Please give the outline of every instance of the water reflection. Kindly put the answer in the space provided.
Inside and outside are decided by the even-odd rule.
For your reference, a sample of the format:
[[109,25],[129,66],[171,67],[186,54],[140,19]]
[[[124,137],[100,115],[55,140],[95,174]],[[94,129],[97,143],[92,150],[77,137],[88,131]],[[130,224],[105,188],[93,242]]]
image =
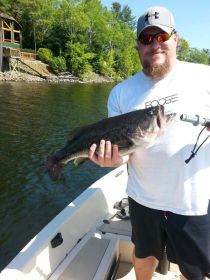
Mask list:
[[99,168],[88,161],[83,168],[75,168],[72,163],[66,169],[61,179],[57,182],[52,182],[47,175],[43,173],[40,165],[46,157],[64,144],[67,132],[79,126],[96,121],[106,116],[106,109],[107,95],[113,85],[109,84],[98,84],[94,85],[76,84],[59,84],[1,83],[0,86],[0,167],[1,174],[0,185],[0,262],[0,269],[2,269],[17,253],[45,224],[91,183],[107,172],[108,170]]

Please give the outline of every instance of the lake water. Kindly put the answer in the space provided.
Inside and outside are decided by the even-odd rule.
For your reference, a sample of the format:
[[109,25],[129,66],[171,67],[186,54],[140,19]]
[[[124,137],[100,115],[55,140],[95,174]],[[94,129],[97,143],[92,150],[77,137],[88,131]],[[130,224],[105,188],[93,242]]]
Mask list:
[[73,128],[94,122],[106,116],[107,112],[106,106],[108,94],[114,84],[63,84],[31,83],[0,83],[0,270],[6,266],[11,260],[28,242],[32,237],[71,201],[92,183],[110,170],[99,167],[90,162],[86,162],[82,168],[75,168],[72,162],[67,166],[62,177],[56,182],[52,182],[47,174],[43,173],[40,166],[47,156],[63,146],[65,142],[65,137]]

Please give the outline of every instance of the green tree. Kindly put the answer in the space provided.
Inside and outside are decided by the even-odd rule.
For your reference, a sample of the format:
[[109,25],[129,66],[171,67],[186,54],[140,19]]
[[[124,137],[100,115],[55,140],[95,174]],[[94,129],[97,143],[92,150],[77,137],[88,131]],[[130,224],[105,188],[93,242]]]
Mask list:
[[108,76],[112,78],[116,75],[114,68],[115,60],[114,54],[114,50],[112,49],[111,49],[107,52],[106,57],[103,58],[102,65],[101,73],[104,75]]
[[55,12],[55,16],[52,24],[50,32],[48,34],[46,42],[47,46],[52,49],[55,54],[58,55],[65,53],[65,47],[67,42],[75,43],[78,42],[85,43],[86,32],[88,24],[88,18],[83,11],[81,6],[82,4],[75,5],[74,1],[61,0],[60,3]]
[[127,48],[124,48],[124,49],[121,54],[120,65],[120,69],[121,77],[124,78],[128,77],[134,74],[139,71],[141,67],[140,64],[138,55],[136,49],[132,46],[127,46]]
[[203,52],[207,54],[208,58],[208,63],[210,66],[210,49],[204,49],[206,48],[202,49]]
[[[126,78],[140,70],[141,66],[139,62],[138,54],[135,49],[136,39],[135,29],[136,23],[134,18],[128,5],[123,6],[118,2],[113,2],[112,6],[110,10],[102,5],[101,0],[4,0],[0,0],[1,10],[9,16],[13,16],[23,26],[23,48],[37,49],[48,49],[49,55],[45,54],[45,61],[51,64],[55,71],[61,71],[58,69],[65,69],[65,67],[75,75],[80,75],[90,70],[105,75],[116,78]],[[181,38],[177,53],[178,60],[190,61],[198,63],[210,64],[210,54],[208,49],[199,50],[190,48],[187,41]],[[41,50],[37,53],[41,56]]]
[[76,75],[80,75],[84,73],[92,70],[92,67],[90,62],[94,57],[96,55],[92,54],[94,53],[88,52],[88,45],[86,44],[80,44],[78,41],[77,43],[67,42],[66,47],[65,56],[68,70],[72,72],[72,73]]
[[50,59],[51,61],[53,57],[53,54],[51,50],[47,48],[39,48],[37,52],[38,57],[41,61],[45,63],[49,63]]
[[112,11],[114,14],[116,18],[119,22],[122,22],[128,24],[129,27],[133,30],[135,30],[136,24],[135,18],[136,17],[132,16],[132,12],[129,6],[127,5],[126,4],[123,8],[119,2],[113,2],[112,5]]
[[24,48],[37,49],[40,47],[43,47],[44,38],[49,31],[50,30],[53,16],[56,5],[56,0],[15,0],[17,1],[11,0],[0,0],[0,6],[2,11],[9,15],[13,17],[21,24],[22,28],[23,38],[23,42]]
[[186,61],[195,63],[199,63],[208,65],[209,63],[209,58],[208,54],[204,51],[203,50],[199,50],[196,48],[191,48],[188,52],[186,57]]
[[52,69],[54,73],[58,74],[58,73],[66,71],[67,67],[66,66],[66,61],[64,57],[60,56],[56,57],[54,57],[49,61],[49,65],[51,69]]
[[87,16],[88,19],[86,23],[85,29],[86,27],[85,34],[86,37],[84,37],[85,41],[93,51],[100,51],[106,44],[108,37],[108,25],[110,17],[110,15],[105,8],[104,8],[99,0],[84,0],[82,5],[81,3],[81,5],[83,13]]
[[179,41],[177,49],[177,56],[179,60],[184,61],[185,61],[188,53],[190,49],[188,42],[182,38],[180,38]]

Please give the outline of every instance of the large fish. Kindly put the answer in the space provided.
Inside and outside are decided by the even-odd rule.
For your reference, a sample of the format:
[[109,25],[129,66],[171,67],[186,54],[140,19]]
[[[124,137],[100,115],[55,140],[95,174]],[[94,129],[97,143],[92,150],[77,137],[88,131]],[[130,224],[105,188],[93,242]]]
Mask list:
[[97,122],[77,129],[73,131],[65,146],[47,159],[44,165],[45,170],[49,173],[50,177],[55,180],[59,178],[60,174],[69,161],[74,160],[75,164],[78,165],[88,158],[89,147],[94,143],[98,146],[101,140],[110,140],[112,144],[118,144],[120,155],[126,155],[131,153],[138,147],[151,145],[164,129],[171,118],[171,115],[165,115],[163,106],[150,107],[152,108],[141,109],[117,116],[104,119]]

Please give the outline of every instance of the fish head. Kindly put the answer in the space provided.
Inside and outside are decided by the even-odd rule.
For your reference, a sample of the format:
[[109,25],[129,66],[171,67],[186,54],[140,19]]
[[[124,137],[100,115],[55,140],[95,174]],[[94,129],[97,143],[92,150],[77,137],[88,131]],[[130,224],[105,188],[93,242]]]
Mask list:
[[139,137],[145,143],[149,143],[149,144],[153,143],[156,138],[163,133],[165,129],[167,124],[171,118],[171,116],[165,114],[163,105],[152,107],[141,110],[142,115],[139,119],[139,123],[137,133]]

